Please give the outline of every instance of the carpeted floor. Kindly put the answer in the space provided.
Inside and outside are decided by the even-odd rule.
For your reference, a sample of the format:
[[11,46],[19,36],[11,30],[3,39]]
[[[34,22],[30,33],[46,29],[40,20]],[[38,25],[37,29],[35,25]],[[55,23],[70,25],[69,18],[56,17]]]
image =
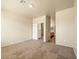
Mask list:
[[46,42],[48,43],[45,43],[40,40],[30,40],[28,41],[27,41],[13,45],[1,48],[1,59],[76,59],[76,57],[75,56],[72,48],[61,46],[53,44],[52,42],[50,43]]

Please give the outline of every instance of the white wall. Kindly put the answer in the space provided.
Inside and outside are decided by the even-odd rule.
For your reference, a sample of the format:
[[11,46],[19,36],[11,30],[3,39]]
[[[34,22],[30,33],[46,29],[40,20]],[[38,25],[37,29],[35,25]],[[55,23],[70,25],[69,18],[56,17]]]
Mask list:
[[75,37],[73,41],[73,48],[76,56],[77,58],[77,0],[75,0],[74,7],[73,6],[74,12],[74,16],[75,14],[74,21],[74,29]]
[[76,35],[77,34],[76,31],[77,27],[76,29],[76,8],[74,5],[74,7],[66,9],[65,9],[61,11],[56,12],[56,44],[67,46],[72,47],[74,48],[75,52],[75,54],[77,50],[75,49],[77,48],[76,41],[77,40]]
[[1,13],[2,13],[1,16],[2,17],[1,20],[1,27],[2,25],[1,31],[2,29],[1,38],[2,36],[1,41],[1,45],[2,47],[5,46],[13,44],[24,41],[31,39],[32,39],[32,19],[24,17],[24,16],[16,14],[17,13],[14,13],[7,11],[2,10]]

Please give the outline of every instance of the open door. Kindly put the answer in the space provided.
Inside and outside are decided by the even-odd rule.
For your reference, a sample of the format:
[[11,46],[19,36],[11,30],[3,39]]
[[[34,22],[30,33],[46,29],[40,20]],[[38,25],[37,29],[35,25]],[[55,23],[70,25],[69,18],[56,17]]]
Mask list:
[[38,39],[42,39],[43,41],[44,33],[44,23],[40,23],[39,25],[38,23]]

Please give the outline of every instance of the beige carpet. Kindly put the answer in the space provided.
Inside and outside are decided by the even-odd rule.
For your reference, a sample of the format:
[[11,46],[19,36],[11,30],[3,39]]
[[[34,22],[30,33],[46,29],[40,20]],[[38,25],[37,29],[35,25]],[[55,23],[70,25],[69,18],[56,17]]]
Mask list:
[[76,57],[75,56],[72,48],[62,46],[56,45],[51,42],[52,43],[45,43],[40,40],[31,40],[27,41],[17,44],[5,47],[1,48],[1,59],[76,59]]

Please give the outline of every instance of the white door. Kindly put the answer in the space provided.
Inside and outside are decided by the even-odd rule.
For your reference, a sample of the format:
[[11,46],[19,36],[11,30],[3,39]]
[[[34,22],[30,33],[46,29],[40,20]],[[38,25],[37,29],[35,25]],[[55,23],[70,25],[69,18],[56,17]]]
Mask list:
[[32,38],[36,40],[38,39],[38,30],[37,32],[38,28],[37,30],[37,24],[33,24],[33,29]]

